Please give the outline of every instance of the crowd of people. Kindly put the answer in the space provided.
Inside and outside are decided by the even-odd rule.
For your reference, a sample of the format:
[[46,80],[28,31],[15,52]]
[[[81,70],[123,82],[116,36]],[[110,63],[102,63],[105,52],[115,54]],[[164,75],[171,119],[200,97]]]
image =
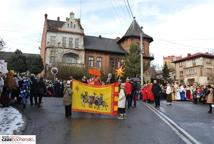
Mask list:
[[[164,85],[159,85],[158,87],[160,88],[156,88],[156,90],[154,90],[154,86],[156,82],[155,80],[154,83],[152,83],[144,84],[141,90],[141,91],[143,98],[142,100],[145,102],[153,103],[155,100],[155,106],[158,107],[158,105],[156,101],[160,101],[156,99],[158,99],[162,98],[167,100],[167,105],[171,105],[172,104],[171,102],[176,100],[177,101],[191,101],[195,104],[200,103],[204,103],[202,104],[208,103],[209,107],[209,113],[212,113],[212,104],[214,103],[213,99],[214,101],[214,86],[208,85],[199,85],[195,84],[191,85],[180,84],[177,82],[173,83],[175,84],[170,84],[168,83]],[[157,89],[158,93],[154,92],[156,91]]]
[[33,74],[29,76],[25,74],[23,74],[17,75],[10,71],[8,73],[4,75],[0,72],[0,104],[4,105],[2,106],[4,107],[8,106],[12,104],[19,104],[23,106],[23,109],[25,109],[29,97],[30,101],[31,106],[32,105],[36,105],[39,107],[40,107],[42,102],[42,98],[46,93],[47,91],[45,83],[42,77],[40,78],[38,78],[34,75]]
[[[118,112],[118,119],[126,119],[127,117],[126,112],[132,110],[130,109],[136,108],[137,100],[142,100],[143,102],[154,103],[156,108],[160,107],[160,99],[162,98],[167,100],[167,105],[171,105],[173,100],[187,101],[187,100],[191,101],[195,104],[200,103],[208,103],[209,107],[209,113],[212,113],[212,106],[214,98],[214,91],[212,86],[208,85],[184,85],[177,82],[173,84],[168,83],[164,85],[159,84],[155,79],[152,83],[145,84],[141,87],[140,81],[132,78],[127,78],[124,83],[119,79],[118,81],[120,89],[119,89]],[[73,77],[71,76],[69,81],[60,81],[56,79],[54,82],[47,80],[43,80],[42,76],[39,78],[32,74],[27,76],[22,74],[21,75],[17,75],[12,72],[7,72],[9,73],[3,75],[0,71],[0,103],[4,106],[8,106],[13,103],[21,104],[25,108],[29,97],[30,105],[35,105],[39,107],[41,106],[43,96],[54,97],[63,97],[64,102],[65,106],[65,111],[66,117],[71,116],[71,101],[72,91],[71,87],[72,85],[71,80],[72,82]],[[99,77],[95,77],[88,79],[84,76],[81,81],[84,83],[96,85],[103,85],[113,83],[110,74],[105,82],[101,81]]]

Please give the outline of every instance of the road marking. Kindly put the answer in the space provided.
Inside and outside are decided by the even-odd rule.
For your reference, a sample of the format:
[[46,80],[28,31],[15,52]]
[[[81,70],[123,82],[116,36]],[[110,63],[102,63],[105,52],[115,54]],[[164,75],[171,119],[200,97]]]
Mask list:
[[179,126],[177,124],[164,114],[156,109],[152,106],[148,104],[144,104],[160,118],[169,126],[186,144],[202,144],[192,136],[182,128]]

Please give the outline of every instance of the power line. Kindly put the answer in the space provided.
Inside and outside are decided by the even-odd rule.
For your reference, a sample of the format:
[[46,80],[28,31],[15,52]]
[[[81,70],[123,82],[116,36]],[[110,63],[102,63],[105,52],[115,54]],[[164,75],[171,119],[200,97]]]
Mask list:
[[132,21],[133,17],[130,11],[127,3],[126,4],[126,0],[124,0],[125,5],[128,13]]
[[[111,4],[113,8],[113,11],[118,18],[121,23],[121,24],[125,25],[124,21],[122,19],[121,21],[122,17],[122,16],[120,12],[118,11],[117,6],[115,7],[113,0],[111,0]],[[117,20],[116,17],[115,19]]]
[[131,8],[128,0],[127,1],[128,7],[130,11],[132,18],[134,18],[134,16]]
[[160,41],[161,41],[175,45],[178,45],[186,47],[194,48],[207,49],[211,49],[213,48],[208,48],[195,46],[188,45],[184,44],[171,41],[162,39],[157,39]]

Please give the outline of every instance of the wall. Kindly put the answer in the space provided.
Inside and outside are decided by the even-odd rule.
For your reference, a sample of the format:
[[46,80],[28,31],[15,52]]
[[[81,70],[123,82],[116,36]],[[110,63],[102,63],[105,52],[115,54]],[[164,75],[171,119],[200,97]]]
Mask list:
[[111,72],[110,60],[110,56],[119,57],[117,58],[122,59],[122,56],[118,55],[114,55],[107,53],[102,52],[90,51],[85,51],[85,64],[87,68],[88,66],[88,58],[89,56],[93,56],[94,58],[94,68],[96,65],[96,59],[97,57],[101,57],[102,59],[102,65],[101,70],[104,71],[102,72],[106,74],[110,72]]
[[[127,39],[122,42],[121,41],[121,45],[126,52],[128,52],[131,44],[137,44],[140,48],[140,39],[136,38],[129,38]],[[149,41],[146,39],[144,39],[143,42],[144,51],[144,55],[149,56]]]

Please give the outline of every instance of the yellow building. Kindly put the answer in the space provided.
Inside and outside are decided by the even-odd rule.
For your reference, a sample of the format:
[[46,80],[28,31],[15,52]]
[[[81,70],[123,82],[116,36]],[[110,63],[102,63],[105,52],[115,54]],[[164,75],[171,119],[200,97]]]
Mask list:
[[177,80],[186,84],[191,84],[196,83],[204,85],[205,84],[214,84],[214,55],[207,53],[197,53],[192,55],[188,53],[187,57],[182,58],[173,62],[174,63],[175,63],[176,76],[176,80]]

